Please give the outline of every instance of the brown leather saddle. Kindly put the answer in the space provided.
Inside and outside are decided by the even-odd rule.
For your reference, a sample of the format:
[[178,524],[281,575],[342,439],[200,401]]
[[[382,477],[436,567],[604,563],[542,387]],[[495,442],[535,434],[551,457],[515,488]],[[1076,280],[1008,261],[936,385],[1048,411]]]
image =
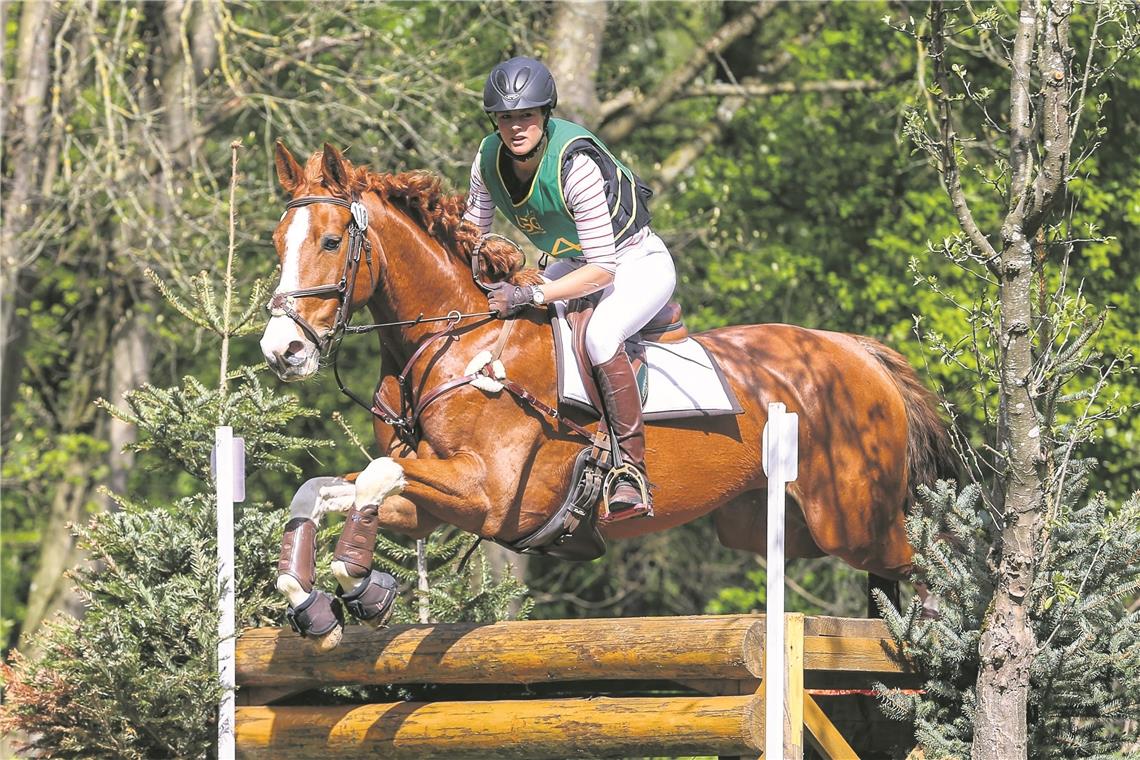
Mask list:
[[[642,404],[646,400],[648,389],[647,380],[648,376],[643,341],[659,343],[680,343],[690,336],[683,321],[681,305],[671,300],[636,334],[628,339],[625,346],[640,388]],[[567,303],[566,318],[571,329],[574,357],[587,394],[595,409],[604,409],[585,343],[586,328],[598,303],[598,294],[571,300]]]

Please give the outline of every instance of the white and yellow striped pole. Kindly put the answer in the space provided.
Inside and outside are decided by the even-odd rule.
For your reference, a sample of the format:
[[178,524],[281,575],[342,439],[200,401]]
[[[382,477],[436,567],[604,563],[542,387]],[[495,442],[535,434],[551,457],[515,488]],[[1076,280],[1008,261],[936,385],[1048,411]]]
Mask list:
[[235,713],[235,646],[236,642],[234,570],[234,503],[244,501],[244,442],[242,438],[234,438],[232,426],[217,427],[212,461],[216,495],[219,605],[218,633],[219,637],[217,654],[220,684],[223,690],[219,705],[218,722],[218,760],[233,760],[236,750],[234,733]]
[[[785,558],[785,492],[787,483],[796,480],[798,473],[798,414],[786,412],[784,403],[772,402],[768,408],[768,421],[764,428],[762,461],[768,480],[766,607],[766,634],[764,680],[765,696],[765,760],[793,760],[793,756],[802,757],[802,740],[795,741],[796,734],[802,737],[802,721],[797,727],[795,717],[803,712],[790,703],[788,697],[788,675],[785,660],[785,619],[784,610]],[[791,741],[785,746],[786,735]]]

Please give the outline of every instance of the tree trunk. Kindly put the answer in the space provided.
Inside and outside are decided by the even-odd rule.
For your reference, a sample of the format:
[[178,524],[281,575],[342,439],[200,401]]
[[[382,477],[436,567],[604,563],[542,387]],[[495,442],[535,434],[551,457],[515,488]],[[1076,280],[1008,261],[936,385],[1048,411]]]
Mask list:
[[[1072,0],[1061,0],[1043,9],[1036,0],[1022,0],[1011,62],[1010,176],[1009,209],[1002,228],[1003,247],[999,272],[1000,279],[1001,411],[997,448],[1005,457],[1003,514],[996,594],[983,623],[972,757],[976,760],[1027,758],[1028,751],[1028,704],[1031,668],[1038,644],[1029,614],[1044,510],[1044,459],[1034,372],[1032,292],[1034,269],[1033,244],[1053,204],[1065,185],[1065,169],[1071,144],[1068,123],[1070,103],[1066,59]],[[1035,114],[1032,68],[1038,38],[1043,44],[1037,54],[1041,71],[1043,113]],[[1034,182],[1034,159],[1037,154],[1044,156]],[[1044,15],[1046,23],[1043,35],[1037,26]]]
[[1001,401],[1005,440],[999,450],[1008,452],[1006,492],[1004,498],[1006,522],[1001,535],[999,581],[995,596],[985,620],[979,649],[981,665],[977,682],[977,709],[972,756],[975,760],[1014,760],[1027,757],[1027,710],[1031,667],[1036,647],[1035,633],[1029,621],[1028,596],[1035,574],[1039,512],[1043,498],[1040,443],[1035,400],[1027,383],[1032,364],[1032,338],[1029,330],[1032,261],[1030,241],[1022,237],[1009,242],[1002,254],[1001,333],[1007,348],[1003,356]]
[[27,303],[29,295],[25,281],[25,271],[35,258],[27,253],[33,247],[20,245],[20,239],[27,231],[33,219],[41,163],[39,137],[42,133],[47,113],[47,99],[50,71],[52,4],[45,2],[25,2],[19,22],[15,75],[13,79],[10,103],[0,96],[4,106],[3,140],[6,148],[5,164],[12,167],[11,179],[6,183],[0,228],[0,335],[0,374],[0,440],[7,440],[11,407],[22,371],[26,321],[17,311]]
[[696,53],[682,65],[669,73],[652,93],[644,94],[629,107],[603,126],[599,135],[608,142],[618,142],[629,134],[641,124],[656,116],[661,108],[667,104],[696,78],[714,56],[718,55],[733,43],[751,33],[760,20],[772,12],[777,4],[766,0],[752,4],[748,11],[729,21],[716,31]]
[[559,99],[558,110],[574,121],[594,130],[600,120],[600,106],[597,95],[596,82],[608,12],[606,0],[590,0],[586,2],[565,2],[557,5],[552,23],[549,64],[558,86]]
[[[111,350],[111,370],[109,384],[109,402],[119,405],[125,392],[135,389],[149,381],[150,357],[147,342],[147,330],[145,322],[133,310],[116,331]],[[109,468],[107,486],[114,493],[126,493],[129,475],[134,463],[134,453],[123,449],[137,440],[137,432],[135,427],[116,418],[111,418],[108,424],[109,445],[108,462]],[[105,508],[112,510],[114,501],[105,499]]]

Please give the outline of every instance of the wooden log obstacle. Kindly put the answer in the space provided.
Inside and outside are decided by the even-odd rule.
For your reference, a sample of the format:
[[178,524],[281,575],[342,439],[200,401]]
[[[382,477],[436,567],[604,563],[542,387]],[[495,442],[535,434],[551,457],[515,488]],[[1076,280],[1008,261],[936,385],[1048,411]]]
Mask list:
[[[288,629],[249,629],[237,642],[236,754],[248,758],[538,758],[663,756],[693,754],[758,757],[764,748],[765,694],[764,661],[765,619],[762,615],[709,616],[500,622],[493,624],[399,625],[381,631],[361,626],[347,628],[339,648],[323,654]],[[913,678],[881,621],[786,614],[785,631],[788,713],[796,717],[784,729],[784,758],[803,756],[805,724],[810,745],[823,757],[846,760],[859,757],[812,695],[812,685],[867,689],[874,680],[901,686]],[[327,706],[269,704],[315,686],[429,684],[454,693],[442,700]],[[470,700],[461,694],[463,688],[482,689]],[[553,687],[566,692],[553,698],[541,692]],[[576,685],[589,696],[570,696]]]

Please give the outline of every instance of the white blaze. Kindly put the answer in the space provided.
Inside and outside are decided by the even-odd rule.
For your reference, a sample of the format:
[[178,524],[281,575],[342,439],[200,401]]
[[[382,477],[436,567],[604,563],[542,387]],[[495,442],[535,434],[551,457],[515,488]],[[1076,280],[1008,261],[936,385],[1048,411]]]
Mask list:
[[[308,236],[309,231],[310,213],[307,207],[295,208],[293,217],[285,236],[285,253],[280,281],[275,292],[287,292],[299,289],[301,248]],[[260,343],[263,353],[268,358],[275,353],[283,354],[291,341],[298,339],[307,341],[306,337],[292,319],[286,316],[275,316],[270,319]]]

